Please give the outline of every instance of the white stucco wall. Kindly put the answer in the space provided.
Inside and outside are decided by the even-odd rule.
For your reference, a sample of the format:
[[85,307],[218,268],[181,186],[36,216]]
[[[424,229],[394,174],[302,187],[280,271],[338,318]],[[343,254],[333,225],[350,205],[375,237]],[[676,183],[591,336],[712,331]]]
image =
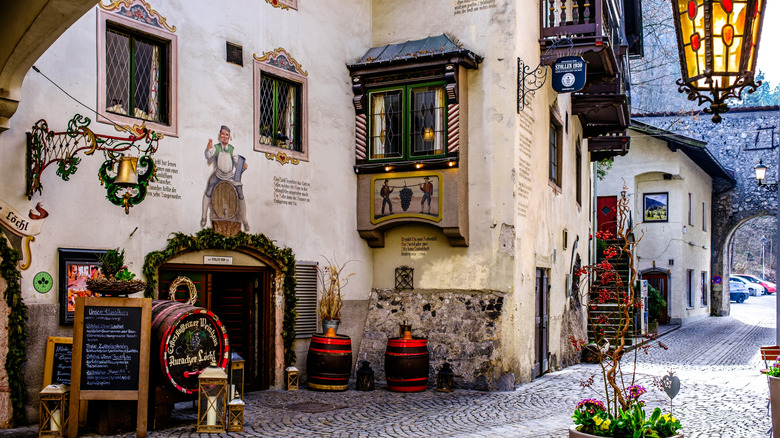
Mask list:
[[[668,148],[666,140],[653,137],[631,130],[631,148],[626,156],[616,157],[607,178],[598,184],[598,196],[608,196],[619,195],[625,181],[632,208],[636,237],[642,239],[636,250],[638,272],[654,268],[668,271],[668,289],[667,310],[672,323],[688,323],[710,315],[710,305],[709,294],[706,306],[702,304],[702,273],[705,273],[707,293],[711,293],[711,250],[712,178],[700,167],[681,151],[673,151]],[[668,192],[668,222],[643,222],[643,194]],[[693,306],[688,306],[686,284],[687,270],[693,270]],[[693,225],[688,224],[688,193],[692,198]],[[704,201],[707,210],[706,231],[702,229],[702,205]]]

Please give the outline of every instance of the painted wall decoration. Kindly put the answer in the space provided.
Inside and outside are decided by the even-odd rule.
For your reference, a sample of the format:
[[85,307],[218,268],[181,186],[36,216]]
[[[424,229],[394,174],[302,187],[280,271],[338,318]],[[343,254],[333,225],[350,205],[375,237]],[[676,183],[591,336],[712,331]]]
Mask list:
[[372,224],[399,217],[412,217],[428,219],[437,222],[441,220],[442,199],[440,195],[442,191],[442,179],[439,173],[404,173],[391,176],[379,175],[372,178],[371,185],[373,195],[371,212]]
[[27,270],[31,264],[31,255],[30,244],[35,238],[34,236],[40,233],[45,219],[49,214],[42,206],[41,201],[36,204],[35,210],[30,209],[26,217],[4,201],[0,200],[0,231],[4,230],[11,247],[20,252],[22,256],[19,262],[19,266],[20,270]]
[[276,8],[280,8],[283,10],[288,10],[292,9],[294,10],[298,10],[298,0],[266,0],[266,3],[270,4]]
[[67,249],[59,249],[59,285],[60,289],[59,298],[59,317],[61,325],[72,325],[74,320],[75,304],[76,297],[90,297],[97,295],[86,287],[86,280],[102,277],[99,258],[106,252],[101,250]]
[[214,170],[208,180],[202,203],[201,227],[206,227],[207,219],[211,217],[212,225],[215,221],[236,222],[242,225],[245,232],[250,230],[246,216],[246,208],[243,187],[241,180],[243,172],[247,170],[248,166],[244,157],[238,154],[234,147],[230,143],[230,128],[224,124],[220,129],[218,137],[219,141],[215,146],[213,139],[209,139],[205,152],[205,156],[209,165],[213,165]]
[[152,9],[151,5],[143,0],[113,0],[107,5],[102,3],[98,3],[99,7],[104,10],[110,12],[129,18],[142,23],[162,29],[164,28],[171,32],[176,32],[176,26],[169,26],[165,17],[161,16],[156,10]]
[[644,205],[643,203],[644,219],[645,222],[668,222],[668,192],[662,193],[650,193],[644,194]]

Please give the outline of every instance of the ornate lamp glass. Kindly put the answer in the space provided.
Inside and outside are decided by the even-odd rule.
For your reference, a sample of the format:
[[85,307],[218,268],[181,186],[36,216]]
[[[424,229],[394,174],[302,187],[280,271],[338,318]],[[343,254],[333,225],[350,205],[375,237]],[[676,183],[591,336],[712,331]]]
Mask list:
[[681,65],[682,78],[677,81],[680,93],[686,93],[690,100],[698,100],[699,105],[709,103],[709,108],[705,108],[704,113],[713,114],[713,122],[718,123],[722,120],[720,114],[729,110],[726,99],[733,98],[740,99],[744,89],[748,87],[751,94],[761,83],[754,83],[754,76],[763,16],[764,0],[671,0]]
[[199,384],[198,401],[198,414],[196,431],[199,433],[203,432],[208,433],[220,433],[225,431],[225,424],[227,392],[227,375],[221,367],[217,367],[215,362],[212,362],[210,366],[205,368],[201,373],[198,379]]
[[760,160],[758,165],[754,167],[756,179],[758,180],[759,185],[760,185],[765,181],[767,169],[767,166],[763,165],[763,164],[762,160]]
[[40,393],[39,420],[39,437],[62,437],[67,436],[68,432],[69,404],[69,389],[67,385],[59,384],[47,385]]

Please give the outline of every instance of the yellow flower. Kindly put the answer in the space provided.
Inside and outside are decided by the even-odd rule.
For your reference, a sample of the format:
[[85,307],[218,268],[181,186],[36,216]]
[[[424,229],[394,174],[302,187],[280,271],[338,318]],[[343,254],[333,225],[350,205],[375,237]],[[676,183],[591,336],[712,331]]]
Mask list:
[[670,414],[665,414],[661,417],[667,422],[673,422],[677,420]]
[[609,419],[605,419],[607,420],[604,420],[600,427],[601,430],[608,430],[611,422]]
[[604,420],[599,416],[595,416],[597,417],[594,417],[594,423],[597,425],[595,426],[600,426]]

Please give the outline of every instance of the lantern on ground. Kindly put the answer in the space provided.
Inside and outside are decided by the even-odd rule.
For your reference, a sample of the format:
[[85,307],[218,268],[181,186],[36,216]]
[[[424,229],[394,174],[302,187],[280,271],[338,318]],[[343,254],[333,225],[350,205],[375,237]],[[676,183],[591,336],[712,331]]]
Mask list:
[[197,432],[218,433],[225,431],[225,419],[227,399],[227,375],[221,367],[217,367],[215,362],[212,362],[210,366],[204,369],[199,376],[198,380],[199,384],[197,429]]
[[39,430],[39,437],[62,437],[67,436],[68,428],[69,389],[67,385],[61,384],[54,384],[46,386],[40,393]]
[[230,371],[230,390],[228,395],[228,399],[231,400],[237,397],[242,400],[244,399],[244,372],[245,360],[237,353],[234,350],[231,354]]
[[285,372],[287,376],[287,387],[288,391],[298,390],[299,384],[299,370],[293,366],[285,368]]
[[365,391],[370,391],[374,390],[374,371],[370,367],[369,361],[361,361],[361,367],[356,371],[357,376],[356,381],[356,390]]
[[704,113],[713,114],[712,121],[718,124],[721,120],[720,114],[729,110],[726,99],[733,98],[740,99],[744,89],[749,86],[749,92],[754,92],[760,83],[754,83],[754,76],[765,0],[671,0],[676,31],[682,76],[677,82],[680,93],[686,93],[690,100],[697,100],[699,105],[709,103],[709,108],[705,108]]
[[243,432],[244,412],[244,401],[239,398],[233,398],[228,404],[228,411],[227,432]]
[[437,375],[436,382],[436,391],[441,392],[452,392],[454,389],[454,373],[449,363],[445,362]]

